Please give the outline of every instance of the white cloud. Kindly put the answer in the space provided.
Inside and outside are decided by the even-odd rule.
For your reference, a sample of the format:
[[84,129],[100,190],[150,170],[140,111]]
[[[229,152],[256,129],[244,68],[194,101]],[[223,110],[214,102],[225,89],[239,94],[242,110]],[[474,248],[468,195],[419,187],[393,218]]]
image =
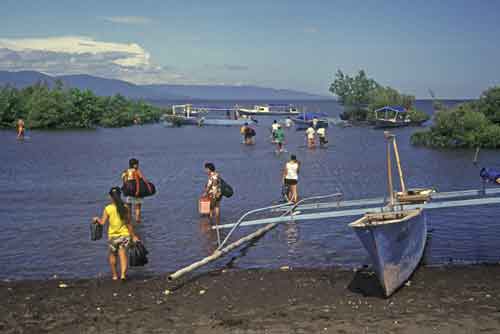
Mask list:
[[107,17],[101,17],[101,19],[108,22],[120,24],[141,25],[149,24],[154,22],[151,18],[139,16],[111,16]]
[[184,75],[177,73],[172,73],[172,69],[152,63],[150,54],[137,43],[118,43],[98,41],[88,37],[74,36],[65,36],[63,37],[11,39],[0,39],[0,69],[9,70],[34,70],[56,75],[73,74],[81,74],[81,73],[125,80],[140,84],[189,81]]

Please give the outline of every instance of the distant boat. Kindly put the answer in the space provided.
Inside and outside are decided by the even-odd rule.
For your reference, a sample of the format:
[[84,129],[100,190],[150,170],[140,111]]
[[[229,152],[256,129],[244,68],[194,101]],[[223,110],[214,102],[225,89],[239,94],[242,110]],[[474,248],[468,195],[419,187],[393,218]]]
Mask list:
[[410,125],[411,121],[408,116],[408,112],[404,107],[400,106],[385,106],[385,107],[378,109],[374,111],[375,117],[374,124],[376,128],[389,128],[402,127]]
[[[383,212],[372,213],[368,212],[361,218],[349,224],[354,230],[370,256],[374,270],[384,291],[385,296],[389,296],[407,281],[419,264],[423,255],[426,243],[427,233],[427,227],[422,208],[407,210],[403,209],[403,204],[423,204],[430,200],[432,189],[419,189],[407,190],[405,186],[395,137],[386,132],[387,144],[387,169],[390,194],[390,201]],[[391,145],[393,144],[402,190],[394,193],[392,180]]]
[[254,105],[253,109],[243,108],[237,106],[236,109],[240,114],[245,115],[271,116],[287,116],[298,115],[302,112],[298,108],[290,104],[268,104],[264,105]]
[[329,122],[329,121],[325,114],[321,113],[304,112],[300,114],[300,115],[293,119],[293,121],[297,130],[305,130],[311,126],[315,127],[314,126],[314,119],[318,120],[317,121],[316,128],[328,128]]

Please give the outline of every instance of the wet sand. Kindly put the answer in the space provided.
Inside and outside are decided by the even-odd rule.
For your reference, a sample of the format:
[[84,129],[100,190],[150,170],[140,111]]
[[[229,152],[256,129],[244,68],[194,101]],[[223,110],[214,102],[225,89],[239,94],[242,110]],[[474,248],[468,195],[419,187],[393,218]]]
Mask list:
[[0,333],[238,333],[500,333],[500,265],[487,266],[479,265],[462,267],[420,268],[406,285],[390,298],[382,298],[375,276],[367,270],[355,272],[335,269],[313,270],[300,269],[282,270],[224,270],[190,276],[175,282],[168,282],[165,276],[139,278],[132,275],[126,283],[120,283],[105,279],[67,281],[63,280],[2,282],[0,286]]

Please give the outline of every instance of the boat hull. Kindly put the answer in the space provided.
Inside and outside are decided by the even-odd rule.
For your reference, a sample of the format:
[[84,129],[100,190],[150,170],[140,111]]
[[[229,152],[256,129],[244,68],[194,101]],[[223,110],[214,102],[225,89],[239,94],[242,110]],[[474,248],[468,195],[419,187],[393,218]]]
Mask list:
[[249,119],[240,119],[236,120],[230,119],[206,119],[200,120],[200,125],[203,126],[243,126],[245,123],[252,124],[255,122]]
[[410,123],[408,122],[403,121],[399,122],[395,122],[390,120],[376,120],[374,126],[376,128],[381,128],[379,129],[388,128],[392,128],[405,127],[410,125]]
[[408,280],[420,262],[424,252],[426,242],[427,230],[425,217],[421,209],[414,210],[404,210],[399,212],[406,216],[404,219],[397,219],[385,222],[379,222],[372,224],[366,223],[368,214],[359,220],[350,224],[355,231],[358,237],[369,254],[375,271],[386,296],[389,296]]
[[243,115],[262,116],[280,116],[284,117],[291,116],[296,116],[300,114],[300,112],[276,112],[270,111],[272,112],[267,112],[249,111],[239,110],[239,113]]

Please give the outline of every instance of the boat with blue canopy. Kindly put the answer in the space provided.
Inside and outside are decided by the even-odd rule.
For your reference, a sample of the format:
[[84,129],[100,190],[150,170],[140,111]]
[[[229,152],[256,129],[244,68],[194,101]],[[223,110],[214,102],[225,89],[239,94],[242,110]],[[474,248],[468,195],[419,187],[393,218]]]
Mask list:
[[411,122],[409,118],[407,109],[402,106],[386,106],[381,108],[374,111],[375,118],[374,122],[375,124],[375,128],[390,128],[401,127],[410,125]]

